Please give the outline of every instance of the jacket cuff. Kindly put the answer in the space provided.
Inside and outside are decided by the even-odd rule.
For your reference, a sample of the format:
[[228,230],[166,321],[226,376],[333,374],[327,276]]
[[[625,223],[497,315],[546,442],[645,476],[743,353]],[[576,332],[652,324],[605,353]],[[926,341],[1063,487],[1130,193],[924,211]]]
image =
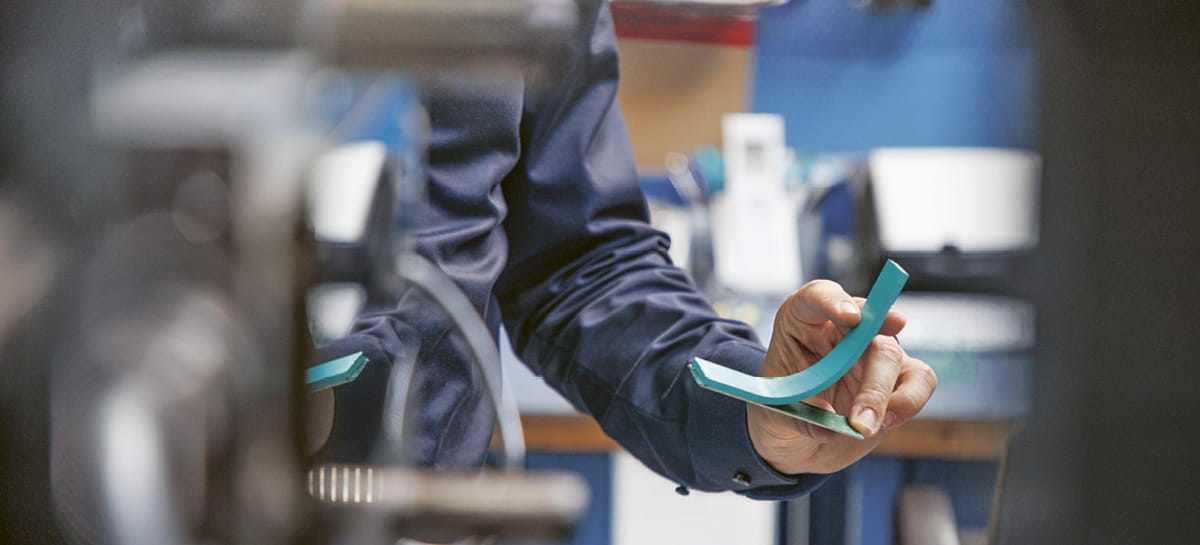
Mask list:
[[323,363],[358,352],[362,352],[364,357],[368,360],[368,365],[384,362],[390,362],[390,357],[377,340],[367,335],[361,335],[351,334],[317,347],[318,360],[313,365]]
[[[687,431],[696,473],[700,478],[702,489],[719,490],[731,490],[754,499],[775,500],[786,500],[807,494],[825,482],[830,475],[818,474],[787,475],[777,471],[758,455],[749,436],[746,418],[746,404],[739,400],[704,389],[689,380],[690,395]],[[753,343],[732,342],[721,344],[712,354],[700,356],[746,373],[758,375],[765,356],[764,349]]]

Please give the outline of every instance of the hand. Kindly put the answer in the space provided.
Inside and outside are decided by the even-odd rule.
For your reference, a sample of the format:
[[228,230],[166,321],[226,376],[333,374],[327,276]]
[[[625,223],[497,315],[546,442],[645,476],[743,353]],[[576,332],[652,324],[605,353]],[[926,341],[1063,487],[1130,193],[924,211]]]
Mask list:
[[327,441],[332,431],[334,419],[335,398],[332,387],[315,392],[307,393],[306,408],[307,433],[306,438],[306,454],[310,455],[318,451]]
[[[879,335],[874,339],[858,362],[834,385],[804,402],[849,417],[852,425],[865,436],[866,440],[857,440],[752,404],[747,404],[747,418],[750,437],[759,455],[777,470],[786,474],[835,472],[853,463],[873,450],[887,432],[912,419],[926,403],[936,387],[936,376],[927,364],[906,354],[894,337],[905,325],[905,319],[892,309],[886,318]],[[836,283],[824,279],[808,283],[782,303],[775,319],[773,333],[760,376],[786,376],[810,367],[835,346],[850,328],[858,323],[864,299],[851,297]]]

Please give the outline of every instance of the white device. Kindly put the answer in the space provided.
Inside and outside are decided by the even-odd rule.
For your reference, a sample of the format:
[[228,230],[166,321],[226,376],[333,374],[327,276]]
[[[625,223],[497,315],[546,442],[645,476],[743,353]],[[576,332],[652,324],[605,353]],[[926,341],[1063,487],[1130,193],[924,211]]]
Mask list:
[[963,253],[1020,251],[1032,249],[1038,242],[1038,194],[1041,160],[1037,153],[1022,150],[983,148],[884,148],[871,151],[869,160],[881,246],[886,253],[903,252],[937,253],[950,246]]
[[723,143],[725,170],[725,190],[712,201],[715,275],[722,284],[740,292],[763,294],[791,293],[801,284],[801,270],[798,226],[800,198],[786,188],[787,155],[784,143],[784,122],[782,116],[771,114],[726,114],[723,118]]

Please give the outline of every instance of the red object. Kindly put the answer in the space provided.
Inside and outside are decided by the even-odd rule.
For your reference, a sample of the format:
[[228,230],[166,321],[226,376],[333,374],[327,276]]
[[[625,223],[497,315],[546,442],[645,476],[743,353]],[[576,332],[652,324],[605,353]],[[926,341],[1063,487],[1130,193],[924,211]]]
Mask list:
[[611,6],[617,37],[625,38],[677,41],[734,46],[753,46],[755,39],[755,22],[753,9],[718,8],[637,2],[612,2]]

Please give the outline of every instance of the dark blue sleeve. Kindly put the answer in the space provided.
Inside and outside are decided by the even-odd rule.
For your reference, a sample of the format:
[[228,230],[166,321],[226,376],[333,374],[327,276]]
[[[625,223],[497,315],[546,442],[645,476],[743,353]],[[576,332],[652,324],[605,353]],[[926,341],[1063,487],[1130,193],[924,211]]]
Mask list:
[[718,318],[685,272],[673,266],[667,256],[668,238],[649,226],[626,130],[616,99],[618,63],[614,31],[606,3],[592,2],[582,8],[583,37],[553,55],[553,66],[545,75],[553,85],[531,86],[525,97],[521,127],[521,159],[501,184],[509,212],[503,224],[509,247],[508,262],[495,287],[505,325],[522,360],[580,410],[594,416],[606,432],[650,468],[676,482],[704,491],[734,490],[755,498],[781,499],[804,494],[825,480],[821,475],[786,476],[773,470],[757,455],[747,433],[745,404],[698,388],[685,369],[691,357],[701,356],[757,375],[765,352],[747,325]]
[[[415,217],[417,251],[436,263],[461,287],[495,332],[502,318],[522,359],[580,410],[595,417],[607,433],[656,472],[698,490],[734,490],[755,498],[780,499],[804,494],[825,480],[819,475],[787,476],[775,472],[757,455],[748,437],[743,403],[697,388],[684,367],[696,355],[757,374],[765,353],[748,326],[718,318],[684,272],[669,263],[666,237],[649,226],[627,134],[615,97],[618,71],[615,37],[606,2],[587,0],[580,3],[580,36],[547,53],[551,65],[534,79],[510,74],[490,79],[483,94],[454,85],[435,85],[424,90],[430,120],[428,191]],[[337,388],[333,433],[322,454],[340,461],[364,460],[379,429],[388,373],[396,365],[415,368],[412,392],[419,397],[413,449],[415,462],[444,468],[478,466],[491,436],[493,416],[468,355],[448,324],[419,293],[407,291],[396,304],[359,317],[353,333],[321,350],[326,359],[362,350],[372,362],[356,381]]]

